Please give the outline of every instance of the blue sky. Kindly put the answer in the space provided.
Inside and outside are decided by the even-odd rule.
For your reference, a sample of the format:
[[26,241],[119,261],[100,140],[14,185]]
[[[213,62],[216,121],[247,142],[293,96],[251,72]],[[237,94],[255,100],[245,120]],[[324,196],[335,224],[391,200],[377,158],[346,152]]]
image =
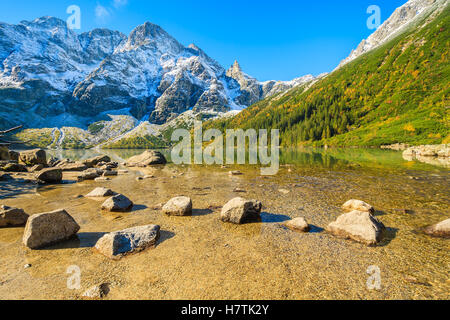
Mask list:
[[407,0],[322,0],[318,1],[304,0],[229,0],[225,1],[205,0],[190,1],[182,0],[48,0],[8,0],[2,2],[0,13],[0,22],[15,23],[47,15],[54,16],[66,20],[69,15],[65,12],[69,5],[78,5],[81,10],[81,33],[99,27],[104,27],[120,31],[127,34],[136,26],[148,21],[159,25],[186,46],[193,42],[227,69],[237,58],[244,71],[260,80],[289,80],[307,74],[317,74],[333,70],[363,38],[367,38],[373,31],[368,29],[366,22],[370,15],[365,12],[370,5],[378,5],[381,10],[381,21],[386,20],[396,8],[404,4]]

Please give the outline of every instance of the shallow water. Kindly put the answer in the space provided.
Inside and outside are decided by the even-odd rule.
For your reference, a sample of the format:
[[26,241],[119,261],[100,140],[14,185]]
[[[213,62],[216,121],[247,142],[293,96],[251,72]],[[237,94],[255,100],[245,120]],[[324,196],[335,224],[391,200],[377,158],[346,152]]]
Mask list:
[[[429,237],[420,232],[424,227],[449,218],[450,181],[448,169],[404,160],[398,151],[348,149],[321,151],[284,151],[281,156],[283,165],[276,176],[263,177],[256,166],[232,166],[224,170],[218,166],[177,166],[170,164],[164,167],[136,170],[107,182],[93,182],[73,183],[75,174],[65,174],[65,184],[38,188],[24,183],[0,183],[1,203],[22,208],[30,214],[65,208],[81,226],[78,238],[43,250],[31,251],[21,244],[23,228],[0,229],[0,298],[27,299],[76,299],[90,286],[104,282],[110,283],[111,290],[106,299],[448,299],[450,290],[449,269],[449,240]],[[367,201],[377,209],[376,215],[388,228],[386,238],[379,246],[370,248],[358,243],[333,237],[322,230],[342,213],[340,206],[352,197]],[[93,251],[92,247],[103,233],[146,224],[160,224],[163,234],[157,247],[113,262]],[[261,200],[264,206],[261,222],[238,226],[223,223],[219,221],[220,208],[229,200],[237,196]],[[129,197],[136,204],[132,213],[106,214],[100,210],[101,202],[74,196],[86,194],[98,186],[105,186]],[[160,210],[160,205],[176,195],[191,196],[195,209],[192,217],[166,217]],[[313,227],[311,233],[302,234],[289,231],[280,225],[284,220],[304,216]],[[67,267],[77,265],[81,270],[81,287],[76,290],[67,289]],[[367,289],[368,267],[374,265],[381,269],[381,290]],[[77,159],[91,157],[96,151],[70,151],[50,151],[58,157]],[[105,150],[114,160],[121,161],[143,150]],[[136,176],[153,173],[155,179],[136,181]],[[228,176],[229,170],[241,170],[244,176]],[[232,192],[237,187],[247,192],[240,194]],[[281,193],[280,189],[290,190],[288,194]],[[25,269],[24,264],[32,264],[31,268]]]

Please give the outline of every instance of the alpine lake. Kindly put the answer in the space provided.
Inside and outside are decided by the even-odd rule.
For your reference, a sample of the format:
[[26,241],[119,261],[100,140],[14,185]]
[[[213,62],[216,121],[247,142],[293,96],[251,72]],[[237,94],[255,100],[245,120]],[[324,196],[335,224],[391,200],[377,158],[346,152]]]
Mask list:
[[[401,152],[375,149],[305,149],[300,150],[282,150],[280,171],[275,176],[261,176],[259,167],[250,165],[220,166],[186,165],[180,166],[170,163],[170,151],[163,151],[169,161],[167,165],[148,168],[126,168],[128,173],[103,182],[87,181],[77,182],[74,173],[65,173],[63,184],[40,186],[23,182],[18,173],[13,181],[0,182],[0,204],[24,209],[29,215],[64,208],[82,226],[76,238],[39,250],[30,250],[22,244],[23,228],[0,228],[0,299],[81,299],[81,294],[93,285],[108,283],[110,291],[105,299],[245,299],[450,299],[450,260],[449,239],[430,237],[422,232],[424,228],[449,218],[450,188],[449,167],[444,164],[429,164],[403,159]],[[382,242],[373,247],[335,237],[325,231],[325,227],[343,213],[341,205],[351,199],[360,199],[376,207],[375,215],[387,228]],[[161,236],[156,247],[115,261],[102,256],[92,248],[104,233],[149,224],[161,225]],[[222,206],[233,198],[240,197],[262,201],[261,221],[242,225],[223,223],[219,218]],[[135,204],[130,213],[107,213],[100,210],[101,202],[78,196],[86,194],[100,186],[109,188],[130,198]],[[80,160],[103,154],[120,163],[144,150],[47,150],[47,156]],[[188,217],[168,217],[161,212],[161,204],[178,195],[190,196],[193,201],[193,215]],[[311,225],[310,233],[296,233],[284,227],[282,223],[295,217],[304,217]],[[70,266],[79,266],[81,283],[75,290],[70,285]],[[379,268],[380,288],[371,290],[368,285],[374,265]],[[136,180],[143,175],[154,175],[152,179]],[[240,170],[242,175],[229,175],[230,170]]]

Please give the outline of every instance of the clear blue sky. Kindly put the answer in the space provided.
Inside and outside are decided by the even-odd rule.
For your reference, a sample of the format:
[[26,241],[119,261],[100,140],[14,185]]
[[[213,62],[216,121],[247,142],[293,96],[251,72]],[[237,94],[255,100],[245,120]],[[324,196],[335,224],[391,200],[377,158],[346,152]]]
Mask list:
[[78,5],[81,9],[82,19],[81,32],[100,27],[110,28],[128,34],[134,27],[147,21],[158,24],[178,40],[185,45],[194,43],[227,68],[237,59],[244,71],[260,80],[287,80],[307,74],[317,74],[333,70],[363,38],[367,38],[373,31],[367,28],[366,23],[369,16],[366,11],[370,5],[378,5],[381,10],[381,21],[386,20],[396,8],[404,4],[406,0],[253,0],[200,0],[194,1],[176,0],[57,0],[7,0],[2,2],[0,13],[0,22],[15,23],[47,15],[67,19],[66,9],[70,5]]

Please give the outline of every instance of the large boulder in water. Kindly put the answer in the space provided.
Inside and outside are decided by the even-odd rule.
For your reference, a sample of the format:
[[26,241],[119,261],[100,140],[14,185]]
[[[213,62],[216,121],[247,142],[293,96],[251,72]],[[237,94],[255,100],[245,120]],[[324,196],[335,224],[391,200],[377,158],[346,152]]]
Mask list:
[[172,199],[163,206],[162,210],[165,214],[173,216],[187,216],[192,215],[192,211],[193,207],[191,198],[182,196],[183,197],[176,197]]
[[37,179],[46,183],[60,183],[62,180],[63,174],[61,169],[57,168],[48,168],[40,171],[35,175],[36,179]]
[[100,238],[94,247],[101,253],[111,259],[119,259],[128,254],[136,253],[155,246],[160,236],[160,226],[156,225],[147,225],[109,233]]
[[167,161],[163,154],[160,152],[152,150],[148,150],[146,151],[140,155],[129,158],[127,162],[127,166],[132,167],[142,167],[154,165],[160,165],[165,164],[168,162]]
[[132,210],[133,206],[133,202],[130,200],[125,196],[121,194],[118,194],[106,200],[102,205],[102,209],[105,210],[112,212],[127,212]]
[[369,212],[353,211],[338,217],[336,221],[329,224],[326,230],[332,234],[342,238],[349,239],[369,245],[375,245],[381,241],[383,232],[385,230],[385,226]]
[[45,166],[47,165],[47,160],[46,153],[44,150],[40,149],[35,149],[33,150],[28,150],[20,152],[19,157],[19,163],[20,163],[31,166],[39,164],[41,164]]
[[221,215],[220,219],[224,222],[228,222],[236,224],[242,224],[248,222],[255,221],[259,220],[262,208],[261,202],[254,200],[248,200],[238,197],[229,201],[222,209]]
[[0,205],[0,227],[10,227],[21,226],[25,225],[29,217],[29,215],[25,213],[23,209],[15,208],[10,207],[2,205],[1,207]]
[[80,227],[74,219],[64,210],[58,210],[50,212],[33,215],[28,219],[23,236],[23,243],[28,247],[32,249],[37,249],[69,239],[75,235],[79,231]]
[[446,220],[425,229],[425,233],[429,235],[446,238],[450,238],[450,219]]

